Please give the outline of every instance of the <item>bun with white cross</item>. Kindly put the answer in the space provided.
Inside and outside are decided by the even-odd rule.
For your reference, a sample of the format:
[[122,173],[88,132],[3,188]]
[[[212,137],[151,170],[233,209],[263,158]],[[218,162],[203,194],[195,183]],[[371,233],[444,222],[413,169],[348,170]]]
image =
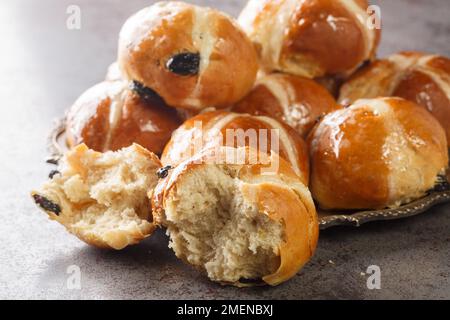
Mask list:
[[233,107],[231,111],[242,113],[247,113],[258,116],[268,116],[284,122],[296,130],[302,137],[306,137],[319,119],[330,112],[341,108],[330,93],[322,86],[316,82],[310,79],[302,77],[279,73],[275,73],[260,78],[251,92],[242,100]]
[[277,71],[313,78],[325,76],[344,76],[348,75],[360,66],[364,61],[372,60],[375,56],[380,38],[381,31],[376,24],[368,25],[371,18],[368,12],[368,1],[362,0],[250,0],[242,12],[238,20],[240,24],[254,43],[259,53],[263,69],[268,72]]
[[258,68],[258,61],[255,49],[245,33],[232,18],[216,10],[180,2],[165,1],[157,3],[138,12],[127,20],[120,33],[118,63],[125,79],[138,82],[143,86],[155,91],[171,106],[188,110],[199,111],[208,107],[225,108],[235,103],[247,94],[254,84]]
[[390,56],[386,59],[378,60],[358,72],[345,83],[341,89],[340,94],[339,101],[344,104],[352,103],[358,99],[365,98],[375,98],[381,96],[398,96],[414,102],[425,108],[434,115],[445,129],[450,148],[450,59],[446,57],[438,55],[415,52],[402,52]]
[[105,81],[89,89],[79,97],[68,112],[66,129],[67,141],[70,148],[83,143],[90,148],[99,152],[114,151],[127,147],[136,142],[156,154],[160,155],[165,145],[169,140],[173,131],[182,123],[182,119],[176,110],[167,106],[157,95],[136,85],[121,81]]
[[328,114],[315,128],[309,138],[311,169],[311,182],[310,187],[314,198],[322,209],[342,209],[347,210],[396,208],[403,204],[409,203],[424,196],[437,185],[446,172],[448,165],[447,141],[444,129],[428,111],[414,103],[401,98],[359,99],[350,107]]

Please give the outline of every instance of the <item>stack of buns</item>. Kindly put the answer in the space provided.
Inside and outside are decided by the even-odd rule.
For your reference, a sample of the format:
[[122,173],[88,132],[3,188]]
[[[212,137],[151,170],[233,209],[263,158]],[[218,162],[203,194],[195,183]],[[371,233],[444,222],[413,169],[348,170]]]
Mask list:
[[166,228],[172,249],[180,259],[206,273],[212,281],[239,286],[262,284],[277,285],[293,277],[314,255],[318,239],[318,220],[316,206],[326,210],[347,210],[395,208],[424,196],[446,177],[450,136],[450,61],[444,57],[411,52],[396,54],[384,60],[374,60],[382,31],[368,24],[370,17],[367,0],[250,0],[237,21],[222,12],[181,2],[162,1],[140,11],[128,19],[120,32],[117,62],[109,67],[105,81],[88,90],[76,101],[67,114],[66,134],[69,150],[48,182],[32,195],[37,205],[82,240],[97,247],[119,249],[139,242],[150,235],[156,227]]

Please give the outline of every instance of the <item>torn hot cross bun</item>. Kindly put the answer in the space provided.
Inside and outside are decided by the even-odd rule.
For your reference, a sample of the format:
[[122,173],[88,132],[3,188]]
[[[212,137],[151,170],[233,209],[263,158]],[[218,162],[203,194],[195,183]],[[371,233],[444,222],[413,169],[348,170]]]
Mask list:
[[342,86],[339,99],[342,104],[350,104],[359,99],[366,98],[374,98],[382,96],[398,96],[417,103],[432,113],[446,130],[447,138],[450,148],[450,59],[442,56],[415,52],[402,52],[391,56],[382,60],[378,60],[359,71],[353,76]]
[[152,221],[150,200],[147,196],[148,192],[156,186],[157,180],[156,172],[161,168],[160,160],[152,153],[138,145],[135,144],[127,148],[114,152],[101,153],[91,150],[85,145],[78,146],[67,153],[61,164],[58,172],[53,172],[49,181],[36,191],[32,192],[33,199],[38,206],[47,213],[51,220],[55,220],[65,226],[67,230],[86,243],[101,248],[107,248],[119,250],[129,245],[137,244],[152,233],[155,227]]
[[120,33],[118,61],[123,74],[126,79],[138,82],[156,92],[170,105],[178,108],[199,111],[208,107],[225,108],[235,103],[248,93],[254,83],[258,68],[257,54],[251,42],[233,19],[218,11],[181,2],[166,1],[157,3],[140,11],[127,20]]
[[249,146],[266,153],[274,152],[278,154],[291,164],[293,169],[306,185],[309,180],[309,168],[308,153],[305,142],[299,134],[289,126],[273,118],[262,116],[254,116],[223,111],[216,111],[203,113],[188,120],[174,132],[161,157],[161,161],[165,165],[175,166],[184,161],[203,149],[222,146],[239,147]]
[[167,177],[161,180],[156,188],[152,198],[155,222],[166,227],[170,238],[170,246],[179,258],[191,265],[205,272],[211,280],[240,287],[261,284],[277,285],[293,277],[310,259],[315,251],[318,238],[318,218],[309,190],[287,162],[274,153],[268,154],[249,148],[220,147],[204,150],[170,170]]
[[121,81],[105,81],[89,89],[77,100],[68,112],[66,129],[68,146],[72,147],[82,143],[86,144],[89,148],[101,152],[110,150],[115,151],[133,144],[137,143],[158,155],[162,153],[164,147],[170,138],[173,131],[182,123],[182,119],[176,110],[169,107],[154,93],[136,84],[131,84]]
[[394,208],[422,197],[435,186],[448,167],[447,141],[444,130],[439,123],[428,111],[409,101],[399,98],[378,98],[358,100],[348,108],[330,113],[313,130],[308,140],[310,149],[311,169],[311,192],[320,206],[325,209],[373,209]]
[[375,22],[373,27],[369,24],[372,18],[368,12],[368,1],[362,0],[250,0],[239,18],[239,22],[258,49],[262,66],[267,72],[279,71],[312,78],[321,77],[327,75],[346,75],[357,69],[364,61],[374,59],[380,38],[380,30]]

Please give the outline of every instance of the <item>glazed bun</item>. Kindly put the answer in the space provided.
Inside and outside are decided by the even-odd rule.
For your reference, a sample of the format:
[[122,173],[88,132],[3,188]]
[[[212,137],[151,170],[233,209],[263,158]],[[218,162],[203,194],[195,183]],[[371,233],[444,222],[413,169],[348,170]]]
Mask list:
[[240,113],[248,113],[254,115],[258,115],[270,116],[286,123],[295,129],[298,133],[304,137],[309,133],[319,118],[339,108],[335,100],[326,89],[312,80],[306,78],[284,74],[271,74],[259,79],[253,90],[231,110]]
[[[171,171],[166,178],[160,181],[153,195],[153,212],[156,223],[166,227],[170,236],[170,246],[179,258],[205,272],[211,280],[240,287],[259,284],[277,285],[291,278],[307,263],[314,253],[318,238],[318,218],[309,190],[292,170],[290,165],[275,154],[260,153],[258,158],[265,164],[252,162],[248,148],[222,147],[218,149],[207,149],[182,163]],[[238,163],[228,159],[245,159]]]
[[120,250],[129,245],[136,244],[151,234],[155,228],[152,222],[151,208],[147,193],[156,186],[158,181],[156,173],[161,166],[156,156],[138,145],[134,145],[116,152],[109,152],[102,154],[88,149],[86,145],[80,145],[68,152],[64,158],[57,173],[37,191],[31,192],[34,200],[38,206],[48,214],[49,218],[58,222],[66,227],[68,231],[83,241],[96,247]]
[[294,170],[306,185],[309,180],[309,169],[308,154],[305,143],[301,136],[288,126],[272,118],[260,116],[260,117],[221,111],[202,113],[188,120],[174,132],[162,155],[161,160],[164,165],[175,166],[191,157],[203,149],[220,146],[239,147],[249,146],[262,152],[269,153],[274,152],[278,154],[291,164]]
[[169,105],[179,108],[197,111],[210,107],[224,108],[233,104],[245,96],[254,84],[258,68],[257,55],[251,42],[237,24],[229,17],[215,10],[178,2],[158,2],[130,17],[121,30],[119,44],[119,64],[125,78],[136,81],[158,93]]
[[447,139],[450,144],[450,59],[442,56],[425,54],[416,52],[404,52],[390,56],[385,59],[376,61],[370,65],[358,72],[341,87],[339,102],[347,104],[362,98],[373,98],[381,96],[398,96],[417,103],[425,108],[435,116],[446,130]]
[[239,18],[239,22],[259,50],[260,57],[263,68],[269,72],[274,71],[281,71],[310,78],[320,77],[326,75],[347,74],[353,71],[365,61],[374,58],[380,37],[380,30],[368,27],[369,16],[367,12],[368,4],[366,0],[250,0]]
[[369,100],[359,100],[347,109],[339,110],[327,115],[313,131],[309,138],[311,161],[311,189],[313,196],[323,209],[373,209],[394,208],[423,196],[436,185],[439,175],[444,175],[448,164],[447,143],[444,130],[433,116],[424,109],[409,101],[399,98],[380,98]]
[[146,95],[141,93],[141,95],[130,89],[127,83],[119,81],[106,81],[95,86],[85,92],[70,109],[67,118],[67,140],[70,148],[84,142],[91,149],[101,152],[110,150],[114,151],[137,143],[157,154],[161,154],[172,133],[183,122],[176,110],[168,107],[160,98],[150,93]]

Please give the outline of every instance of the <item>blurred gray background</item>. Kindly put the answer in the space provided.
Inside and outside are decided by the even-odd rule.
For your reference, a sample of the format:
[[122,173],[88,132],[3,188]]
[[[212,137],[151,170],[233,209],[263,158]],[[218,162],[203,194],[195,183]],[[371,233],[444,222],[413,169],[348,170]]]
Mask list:
[[[450,206],[440,206],[423,215],[406,220],[374,223],[357,229],[339,228],[322,232],[317,254],[304,270],[291,281],[276,288],[235,289],[227,288],[211,283],[203,276],[176,260],[172,252],[167,249],[167,240],[162,231],[139,245],[120,252],[101,251],[87,246],[69,234],[59,225],[50,221],[33,205],[28,192],[43,181],[52,167],[44,163],[46,138],[54,118],[62,116],[66,108],[86,89],[103,79],[108,65],[115,60],[118,33],[127,16],[155,1],[129,0],[125,1],[113,0],[1,0],[0,5],[0,38],[2,42],[0,53],[0,129],[0,178],[0,213],[0,298],[7,299],[25,298],[68,299],[220,299],[224,298],[241,299],[323,299],[408,299],[427,298],[450,299]],[[372,2],[381,6],[384,31],[380,52],[381,57],[400,50],[422,50],[450,56],[450,0],[380,0]],[[189,2],[216,7],[236,16],[246,0],[201,0]],[[382,272],[382,290],[367,290],[365,269],[371,265],[379,265]],[[66,25],[66,9],[71,3],[81,7],[82,21],[81,30],[67,30]],[[68,290],[67,285],[67,267],[77,265],[81,270],[81,290]]]

